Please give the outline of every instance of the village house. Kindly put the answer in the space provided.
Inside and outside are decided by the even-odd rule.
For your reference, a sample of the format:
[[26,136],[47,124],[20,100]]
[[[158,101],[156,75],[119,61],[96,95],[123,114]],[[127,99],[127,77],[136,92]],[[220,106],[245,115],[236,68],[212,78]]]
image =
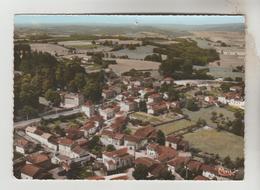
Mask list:
[[56,151],[57,149],[58,148],[53,136],[51,135],[53,134],[47,133],[46,133],[40,130],[41,129],[37,129],[37,127],[33,126],[34,127],[29,126],[25,129],[25,132],[27,135],[41,143],[41,145],[44,145],[53,150]]
[[112,131],[107,130],[103,130],[101,134],[100,139],[101,143],[106,146],[112,144],[110,145],[119,146],[123,145],[124,141],[124,134],[118,133],[116,133]]
[[103,109],[99,109],[99,113],[101,117],[102,116],[104,120],[108,120],[113,118],[115,115],[115,113],[113,109],[111,108],[107,108]]
[[89,122],[85,123],[83,127],[81,127],[81,129],[84,133],[84,137],[87,138],[92,135],[93,135],[99,130],[99,126],[94,124],[96,123],[92,121],[87,121]]
[[84,105],[82,105],[81,110],[82,108],[82,113],[83,111],[85,115],[90,118],[91,117],[95,115],[95,108],[94,104],[90,101],[86,101]]
[[135,111],[137,108],[138,107],[136,102],[132,100],[124,100],[126,101],[121,101],[120,104],[120,111],[131,112],[131,111]]
[[157,93],[153,94],[148,96],[148,100],[147,103],[156,103],[161,101],[161,95]]
[[147,104],[147,112],[148,114],[157,115],[161,114],[167,111],[168,111],[168,107],[166,103],[164,102],[160,102],[156,103],[151,103]]
[[38,152],[36,153],[31,154],[26,157],[26,164],[32,164],[39,167],[46,169],[52,168],[50,167],[52,166],[50,157],[45,153],[40,153]]
[[149,142],[155,140],[157,135],[156,129],[155,128],[150,126],[145,126],[147,127],[143,127],[136,130],[134,134],[136,136],[138,136],[148,140]]
[[42,169],[39,167],[32,164],[27,164],[21,168],[21,179],[39,179],[42,172]]
[[205,164],[204,163],[201,167],[202,172],[202,176],[203,176],[209,179],[214,180],[212,179],[217,179],[218,175],[219,175],[217,169],[214,167],[216,166],[212,166]]
[[131,167],[133,165],[134,157],[128,153],[128,149],[127,148],[124,148],[109,152],[104,152],[102,155],[103,164],[104,164],[108,172],[110,171],[114,171],[118,169]]
[[124,146],[126,146],[130,149],[128,150],[138,150],[142,148],[148,143],[147,139],[144,138],[139,136],[133,135],[125,135],[124,140]]
[[89,151],[87,151],[79,146],[79,145],[72,140],[67,138],[60,138],[58,142],[59,144],[59,153],[62,155],[69,157],[71,162],[85,162],[90,160],[90,156],[88,152]]
[[185,151],[189,150],[189,145],[188,141],[183,140],[183,137],[181,136],[170,135],[166,137],[165,146],[170,147],[171,147],[177,150],[181,150]]
[[115,117],[110,125],[106,127],[106,129],[117,133],[122,132],[127,122],[127,118],[126,116],[123,116],[119,117]]
[[178,145],[179,143],[182,139],[182,137],[180,136],[171,135],[166,137],[165,146],[170,147],[171,147],[177,150],[178,149]]
[[220,96],[218,97],[218,101],[223,104],[228,104],[228,105],[242,109],[245,109],[245,102],[243,98],[237,93],[233,92],[227,92],[229,93],[225,93],[224,96]]
[[116,96],[116,92],[114,90],[108,89],[103,89],[102,92],[102,97],[105,99],[110,99],[115,97]]
[[83,133],[79,128],[73,127],[69,127],[71,128],[66,129],[66,136],[68,139],[75,140],[82,138],[84,134]]
[[73,147],[77,146],[76,145],[73,140],[63,137],[61,138],[59,138],[58,141],[58,150],[60,154],[67,156],[71,158],[73,157],[73,155],[72,151]]
[[174,82],[173,78],[169,77],[164,78],[161,82],[161,84],[168,84],[169,85],[174,83]]
[[143,98],[141,99],[145,98],[146,94],[148,96],[156,92],[155,91],[155,90],[151,88],[146,88],[142,89],[138,91],[140,94],[140,98]]
[[67,108],[72,108],[77,107],[83,104],[84,104],[84,96],[82,94],[78,93],[65,93],[64,92],[60,93],[60,94],[62,101],[60,105],[60,107]]
[[190,158],[188,157],[183,157],[177,156],[171,160],[167,162],[168,170],[172,172],[173,175],[178,169],[182,168],[189,162]]
[[140,164],[143,165],[147,167],[148,171],[155,165],[159,163],[159,162],[155,160],[148,157],[140,157],[136,158],[134,162],[136,167],[138,165]]
[[210,180],[208,178],[200,175],[196,176],[193,180],[198,180],[202,181],[203,179],[203,181],[206,180]]
[[15,142],[15,151],[20,153],[23,154],[27,154],[33,152],[36,147],[36,143],[35,145],[34,143],[27,140],[23,138],[19,138],[21,139],[17,139]]
[[170,147],[166,147],[161,145],[155,144],[149,144],[146,148],[146,152],[147,156],[153,159],[159,160],[161,162],[166,162],[172,159],[178,155],[176,154],[178,154],[176,150]]
[[204,101],[208,102],[210,104],[215,104],[217,102],[217,98],[216,98],[212,96],[205,96],[204,99]]

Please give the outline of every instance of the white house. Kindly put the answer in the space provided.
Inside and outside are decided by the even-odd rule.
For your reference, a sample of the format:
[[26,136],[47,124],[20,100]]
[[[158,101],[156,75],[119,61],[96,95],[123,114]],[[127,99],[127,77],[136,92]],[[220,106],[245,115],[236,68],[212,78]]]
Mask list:
[[82,127],[83,132],[84,130],[84,135],[86,138],[90,136],[90,135],[94,135],[99,129],[99,125],[92,121],[88,122]]
[[144,147],[148,142],[147,139],[144,138],[139,136],[133,135],[126,135],[124,139],[124,146],[128,147],[131,150],[139,150],[139,149]]
[[107,108],[105,109],[99,109],[99,113],[101,117],[102,116],[104,120],[108,120],[114,117],[115,115],[114,110],[111,108]]
[[161,100],[161,95],[157,93],[156,93],[154,94],[153,94],[149,96],[148,95],[148,99],[147,103],[151,103],[160,102]]
[[30,153],[36,148],[36,144],[33,143],[23,138],[19,139],[15,142],[15,151],[20,153],[23,154]]
[[83,106],[82,104],[81,110],[82,108],[82,112],[84,112],[86,116],[90,118],[91,117],[95,115],[95,108],[94,104],[90,101],[87,101]]
[[76,93],[61,93],[60,96],[61,94],[62,103],[61,101],[60,107],[69,108],[77,107],[83,104],[84,102],[84,96],[82,94]]
[[128,112],[133,111],[137,109],[137,102],[133,101],[125,100],[127,101],[124,101],[120,102],[120,111],[123,111]]
[[40,145],[44,145],[53,150],[56,151],[58,147],[57,148],[57,144],[53,141],[53,137],[52,134],[48,133],[46,133],[40,130],[33,126],[34,127],[29,126],[25,129],[25,133],[29,136],[38,141],[42,144]]
[[128,149],[127,148],[123,148],[114,151],[108,152],[103,153],[102,156],[103,163],[108,171],[114,171],[121,168],[125,168],[130,167],[133,165],[134,157],[128,153]]
[[219,96],[221,97],[218,97],[218,101],[223,104],[228,104],[228,105],[242,109],[245,109],[245,101],[241,99],[237,99],[233,98],[230,99],[223,96]]

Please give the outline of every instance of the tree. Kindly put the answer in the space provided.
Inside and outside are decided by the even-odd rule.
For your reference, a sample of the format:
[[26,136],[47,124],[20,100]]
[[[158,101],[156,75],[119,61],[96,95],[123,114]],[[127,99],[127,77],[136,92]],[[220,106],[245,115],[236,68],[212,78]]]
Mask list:
[[186,108],[191,111],[198,111],[199,109],[198,105],[196,104],[194,100],[188,99],[186,103]]
[[139,103],[139,110],[142,112],[147,112],[147,106],[145,101],[141,100]]
[[165,134],[160,130],[158,130],[157,133],[157,143],[161,145],[165,145],[165,139],[166,141]]
[[115,145],[109,144],[108,146],[107,144],[106,151],[110,152],[115,150],[117,149],[113,146]]
[[20,110],[20,114],[24,117],[26,117],[27,121],[30,117],[32,117],[37,115],[37,110],[34,108],[30,106],[26,105]]
[[169,88],[168,89],[168,93],[169,101],[177,101],[179,98],[179,93],[173,88],[175,87],[171,87]]
[[202,126],[203,127],[207,125],[206,121],[203,119],[199,118],[196,124],[199,126]]
[[235,166],[234,165],[231,160],[229,156],[228,156],[224,158],[223,163],[226,167],[231,169]]
[[148,174],[148,169],[145,165],[141,164],[137,164],[135,167],[135,168],[132,175],[133,175],[133,177],[137,180],[145,180],[147,178]]
[[98,145],[99,145],[100,140],[99,136],[94,136],[88,143],[88,147],[91,149],[95,149],[97,146]]
[[61,98],[58,92],[55,91],[51,89],[48,89],[45,93],[45,98],[49,101],[51,101],[52,105],[55,106],[59,106],[61,102]]
[[85,99],[88,99],[94,102],[97,102],[101,99],[101,95],[102,91],[100,87],[100,86],[101,85],[96,82],[90,81],[89,80],[85,86],[84,85],[83,92]]

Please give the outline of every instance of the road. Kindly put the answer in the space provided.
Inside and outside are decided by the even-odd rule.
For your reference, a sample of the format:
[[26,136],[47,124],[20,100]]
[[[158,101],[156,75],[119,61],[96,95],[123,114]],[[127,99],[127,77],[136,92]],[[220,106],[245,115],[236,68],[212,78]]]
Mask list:
[[66,116],[73,115],[73,114],[80,113],[81,112],[81,108],[77,108],[72,110],[71,110],[57,113],[44,116],[40,118],[36,118],[28,120],[21,121],[17,122],[14,123],[13,127],[16,129],[21,129],[31,124],[35,123],[40,122],[42,118],[45,119],[54,119],[59,117],[60,116]]

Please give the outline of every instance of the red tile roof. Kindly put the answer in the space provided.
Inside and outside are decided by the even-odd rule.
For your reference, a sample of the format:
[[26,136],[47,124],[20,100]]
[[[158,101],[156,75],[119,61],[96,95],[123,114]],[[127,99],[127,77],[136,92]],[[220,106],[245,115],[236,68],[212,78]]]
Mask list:
[[26,164],[26,165],[22,167],[21,172],[22,173],[32,177],[34,177],[39,173],[41,169],[38,167],[32,164]]
[[138,143],[145,138],[135,135],[126,135],[125,138],[125,140],[132,142]]
[[188,163],[190,159],[189,157],[180,157],[178,156],[168,162],[168,165],[175,166],[173,167],[178,167],[184,165]]
[[210,180],[208,178],[200,175],[199,175],[195,177],[194,180]]
[[69,146],[73,145],[74,141],[70,139],[66,138],[60,138],[58,141],[58,143],[65,146]]
[[129,179],[127,175],[122,175],[124,176],[119,176],[111,178],[110,180],[128,180]]
[[89,180],[104,180],[106,179],[102,176],[92,176],[85,179]]
[[213,174],[218,175],[218,170],[214,167],[216,166],[212,166],[205,164],[204,163],[201,167],[201,170],[204,171],[209,172]]
[[40,164],[51,159],[49,157],[47,154],[43,153],[33,153],[35,154],[31,154],[28,156],[26,158],[27,161],[33,164]]
[[89,100],[85,102],[85,106],[89,106],[88,107],[93,105],[92,101]]
[[140,157],[138,158],[134,161],[136,165],[140,164],[144,165],[149,168],[153,166],[153,165],[158,163],[158,162],[148,157]]
[[16,146],[23,147],[28,146],[29,143],[31,143],[27,140],[23,138],[21,138],[16,141]]
[[119,149],[114,151],[108,152],[107,152],[102,153],[108,157],[121,157],[127,155],[128,155],[128,148],[121,148],[123,149]]
[[157,130],[153,127],[151,127],[147,126],[149,127],[144,127],[136,130],[135,135],[138,136],[146,138],[149,137],[152,133],[156,131]]
[[170,141],[169,142],[178,144],[181,140],[183,138],[180,136],[171,135],[166,137],[166,141]]

